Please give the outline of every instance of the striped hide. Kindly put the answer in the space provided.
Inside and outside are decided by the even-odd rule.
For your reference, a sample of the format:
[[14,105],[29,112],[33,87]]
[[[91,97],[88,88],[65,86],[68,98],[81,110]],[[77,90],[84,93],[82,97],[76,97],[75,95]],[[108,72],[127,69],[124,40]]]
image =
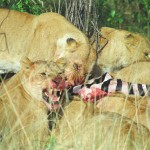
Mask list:
[[92,79],[88,81],[87,82],[87,83],[83,85],[79,85],[74,87],[73,88],[71,92],[76,95],[78,95],[79,94],[82,98],[84,100],[88,100],[93,101],[99,99],[100,97],[108,95],[110,93],[120,92],[126,95],[130,95],[143,96],[147,95],[150,96],[150,85],[134,83],[131,83],[123,81],[120,79],[114,79],[108,74],[110,73],[105,73],[100,77]]

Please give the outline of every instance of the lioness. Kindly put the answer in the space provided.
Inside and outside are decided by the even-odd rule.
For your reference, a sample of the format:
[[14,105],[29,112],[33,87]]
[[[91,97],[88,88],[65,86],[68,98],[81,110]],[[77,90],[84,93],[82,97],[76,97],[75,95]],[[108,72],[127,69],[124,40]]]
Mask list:
[[145,127],[141,125],[136,123],[128,118],[124,117],[123,116],[113,112],[97,113],[94,109],[94,105],[90,103],[85,103],[81,101],[77,100],[75,100],[67,106],[64,112],[64,115],[57,125],[57,127],[53,132],[53,136],[57,137],[56,138],[56,143],[55,148],[60,150],[62,149],[66,150],[71,149],[84,149],[89,150],[93,149],[106,150],[112,149],[110,150],[123,149],[127,150],[132,149],[144,149],[148,150],[150,148],[150,144],[149,142],[150,138],[150,134],[149,130]]
[[65,58],[66,62],[67,62],[64,70],[66,75],[72,84],[83,81],[85,75],[90,69],[91,64],[95,61],[96,56],[95,52],[91,47],[89,43],[88,39],[83,33],[70,23],[62,16],[56,13],[44,13],[38,16],[32,15],[31,14],[14,11],[15,10],[0,9],[0,69],[2,73],[11,71],[16,72],[20,69],[20,61],[23,56],[27,56],[31,61],[41,60],[48,61],[52,60],[54,61],[60,58]]
[[142,36],[142,35],[129,32],[124,30],[120,30],[106,27],[102,27],[100,30],[100,31],[102,35],[99,39],[100,45],[105,45],[104,47],[98,55],[98,59],[97,63],[100,68],[101,68],[102,72],[102,73],[109,72],[115,72],[123,68],[128,66],[133,63],[144,61],[150,61],[150,44],[149,40]]
[[150,102],[149,104],[150,97],[147,96],[143,97],[137,97],[129,95],[125,95],[113,93],[108,96],[101,99],[99,101],[97,105],[97,108],[99,108],[99,111],[102,112],[110,112],[117,113],[121,115],[131,119],[135,122],[139,124],[141,124],[150,129],[149,121],[150,117]]
[[43,149],[44,146],[49,135],[47,108],[52,110],[57,104],[54,103],[57,101],[55,94],[50,93],[50,88],[56,87],[56,83],[54,84],[51,80],[59,73],[58,70],[60,69],[53,70],[55,63],[42,61],[31,62],[26,58],[23,63],[23,69],[9,80],[4,83],[1,89],[0,94],[0,115],[1,113],[0,122],[0,149]]
[[135,83],[147,84],[150,85],[150,62],[136,62],[138,63],[134,63],[130,65],[129,66],[122,69],[116,72],[112,72],[111,75],[116,79],[122,79],[123,81]]

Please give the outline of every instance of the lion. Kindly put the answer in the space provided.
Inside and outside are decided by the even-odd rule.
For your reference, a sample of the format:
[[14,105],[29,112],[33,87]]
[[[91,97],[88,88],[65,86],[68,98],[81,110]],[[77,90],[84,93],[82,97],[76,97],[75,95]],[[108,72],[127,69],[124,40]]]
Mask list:
[[144,148],[148,150],[150,147],[149,141],[150,139],[150,131],[144,126],[124,116],[118,114],[114,112],[109,112],[99,113],[95,108],[94,104],[85,102],[83,102],[80,100],[75,99],[65,108],[64,113],[64,115],[57,125],[56,129],[52,131],[52,137],[56,139],[55,148],[60,150],[62,149],[66,150],[71,149],[84,149],[88,150],[95,149],[110,149],[114,150],[119,149],[123,149],[127,150],[132,149],[138,149],[140,146],[140,149],[144,149]]
[[149,129],[150,129],[149,121],[150,115],[150,102],[149,104],[150,97],[147,96],[143,97],[137,97],[129,95],[125,95],[117,93],[112,93],[114,94],[110,94],[110,95],[99,100],[96,107],[98,108],[99,112],[111,112],[116,113],[131,119],[135,122],[139,124],[141,124]]
[[56,82],[52,82],[55,77],[61,72],[61,64],[58,69],[58,65],[52,62],[42,61],[41,60],[33,62],[26,58],[22,61],[22,67],[21,71],[11,78],[3,83],[0,93],[0,115],[1,113],[0,122],[0,149],[43,149],[48,139],[50,134],[48,116],[48,110],[52,111],[56,110],[59,106],[58,105],[58,101],[56,98],[56,93],[60,92],[63,87],[64,83],[61,84],[57,91],[53,91],[52,94],[52,89],[56,88]]
[[[137,97],[129,95],[123,95],[122,93],[116,92],[100,99],[95,103],[79,101],[74,100],[65,108],[64,115],[57,125],[56,129],[54,130],[53,134],[56,138],[56,148],[59,149],[124,149],[138,149],[140,146],[140,149],[150,149],[149,140],[150,142],[150,132],[149,119],[150,115],[149,98],[148,96],[142,97]],[[123,77],[123,71],[125,68],[127,72],[124,71],[125,81],[130,82],[134,81],[135,83],[139,82],[147,84],[150,82],[147,75],[145,81],[138,79],[145,75],[142,71],[142,76],[137,76],[135,80],[132,80],[132,76],[129,81],[128,79],[129,75],[126,77],[128,70],[132,75],[138,70],[139,72],[144,69],[143,65],[149,65],[149,44],[147,40],[139,35],[133,35],[123,36],[128,31],[119,31],[114,29],[104,28],[110,31],[107,36],[104,36],[109,40],[107,45],[103,48],[98,58],[98,66],[102,69],[102,73],[109,72],[115,76],[115,75],[121,71]],[[145,46],[141,44],[141,50],[137,45],[133,45],[134,36],[135,36],[135,40],[141,41],[141,43],[146,42]],[[124,39],[119,43],[114,42],[118,37],[119,34],[119,39]],[[139,54],[135,60],[133,56],[136,52]],[[148,68],[147,66],[146,75],[149,74]],[[122,51],[120,51],[116,48],[121,48],[122,45]],[[108,51],[108,50],[112,50],[112,53]],[[118,76],[115,77],[118,79]],[[114,47],[112,46],[114,43]],[[130,58],[130,54],[132,55]]]
[[[150,44],[149,40],[142,36],[142,35],[129,32],[124,30],[120,30],[106,27],[101,27],[101,32],[102,36],[98,39],[103,48],[99,54],[97,64],[100,68],[102,72],[100,73],[108,72],[115,79],[120,79],[124,81],[132,83],[145,84],[150,85],[150,77],[149,79],[150,73]],[[139,97],[128,95],[122,95],[124,94],[118,93],[113,93],[113,97],[111,94],[107,97],[100,99],[100,103],[96,106],[101,109],[100,110],[104,112],[107,111],[114,112],[118,113],[122,115],[122,111],[124,107],[124,116],[128,117],[131,119],[135,120],[140,120],[140,124],[141,123],[149,128],[148,121],[147,123],[147,118],[149,118],[149,107],[148,100],[149,102],[149,97]],[[145,102],[144,106],[140,108],[141,102]]]
[[138,63],[134,63],[130,65],[129,66],[122,69],[116,72],[112,72],[109,74],[111,74],[113,78],[118,79],[122,79],[123,81],[135,83],[146,84],[150,85],[150,68],[149,70],[150,66],[150,62],[136,62]]
[[96,58],[96,53],[89,43],[89,41],[85,34],[83,33],[68,21],[64,17],[59,14],[50,12],[46,13],[36,16],[31,14],[4,9],[0,9],[0,69],[2,73],[11,72],[17,72],[21,69],[20,62],[21,58],[26,56],[32,61],[40,60],[49,61],[56,61],[61,58],[64,58],[66,62],[64,69],[65,74],[69,81],[70,79],[71,84],[75,84],[79,82],[83,82],[85,76],[91,69],[91,65],[95,62]]
[[[109,72],[116,72],[132,64],[139,62],[150,62],[150,43],[148,39],[141,35],[136,33],[132,33],[128,31],[124,30],[120,30],[112,28],[106,27],[102,27],[100,30],[101,35],[99,39],[99,42],[102,47],[103,47],[99,53],[98,56],[97,64],[100,68],[102,72],[102,73]],[[93,47],[95,47],[95,43]]]

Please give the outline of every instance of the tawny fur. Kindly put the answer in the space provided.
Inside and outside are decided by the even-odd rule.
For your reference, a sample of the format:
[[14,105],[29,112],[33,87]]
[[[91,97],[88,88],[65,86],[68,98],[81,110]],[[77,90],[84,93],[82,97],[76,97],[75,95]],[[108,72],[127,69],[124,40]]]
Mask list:
[[127,96],[120,94],[116,94],[114,93],[104,98],[100,99],[98,105],[97,103],[97,108],[99,108],[99,112],[108,112],[117,113],[123,116],[127,117],[131,119],[139,124],[141,124],[145,126],[149,129],[150,129],[149,118],[150,120],[150,105],[149,100],[150,102],[150,97],[144,96],[146,97],[138,97],[127,95]]
[[113,72],[109,73],[114,77],[112,78],[118,79],[122,79],[124,81],[129,82],[142,84],[146,84],[150,85],[150,62],[136,62],[138,63],[134,63],[130,65],[129,66],[122,69],[116,72]]
[[[1,139],[0,144],[0,149],[44,149],[44,148],[49,137],[48,119],[47,112],[48,110],[46,106],[42,97],[42,90],[49,87],[50,81],[58,72],[57,71],[52,73],[50,68],[48,62],[39,61],[33,63],[31,62],[26,64],[28,60],[24,61],[24,66],[22,70],[17,74],[9,80],[3,83],[0,94],[0,115],[1,113],[0,122],[0,135]],[[41,73],[45,72],[46,76]]]
[[90,67],[96,59],[96,55],[95,50],[92,49],[90,45],[87,37],[79,30],[62,16],[56,13],[48,12],[50,13],[44,13],[38,16],[33,15],[26,13],[14,11],[15,10],[0,9],[0,68],[1,72],[5,72],[7,70],[3,67],[6,63],[9,64],[14,64],[9,66],[11,67],[6,69],[9,71],[16,71],[16,72],[20,69],[19,65],[20,61],[23,56],[27,56],[31,61],[42,60],[49,61],[51,60],[56,61],[61,58],[64,58],[66,62],[64,63],[66,64],[64,69],[65,73],[69,77],[70,81],[74,79],[70,78],[73,69],[75,69],[74,64],[80,66],[80,70],[76,71],[83,77],[91,69]]
[[150,147],[149,140],[150,142],[150,133],[148,129],[140,124],[135,123],[133,120],[118,114],[119,113],[110,112],[100,113],[96,111],[93,104],[91,103],[85,103],[81,101],[77,101],[75,100],[67,106],[64,112],[64,116],[63,117],[59,122],[53,134],[56,138],[56,148],[58,149],[62,149],[66,150],[71,149],[84,149],[88,150],[95,149],[103,150],[110,149],[114,150],[119,149],[123,149],[127,150],[132,149],[144,149],[144,148],[148,150]]
[[[71,148],[78,149],[80,148],[85,149],[101,149],[99,150],[108,149],[127,149],[150,149],[150,133],[149,131],[150,127],[149,123],[150,113],[149,97],[137,97],[128,95],[124,95],[120,93],[115,93],[100,99],[97,105],[90,103],[84,103],[80,101],[72,101],[69,106],[65,109],[63,118],[60,121],[54,133],[55,137],[56,135],[58,149],[67,149]],[[102,35],[108,39],[108,43],[99,55],[98,60],[98,65],[101,69],[103,74],[107,71],[110,72],[113,77],[117,79],[118,78],[128,82],[141,83],[150,84],[149,76],[150,74],[149,69],[150,51],[150,47],[149,41],[140,35],[131,33],[127,31],[108,28],[102,28]],[[101,44],[105,43],[104,39],[100,39]]]
[[[107,41],[108,42],[98,55],[98,59],[97,63],[100,68],[101,68],[102,72],[102,73],[109,72],[116,72],[119,70],[132,64],[135,63],[143,61],[150,62],[150,43],[148,39],[143,36],[139,34],[130,32],[125,30],[120,30],[106,27],[102,27],[100,30],[100,31],[102,35],[99,39],[99,43],[102,47],[106,42]],[[147,68],[146,66],[143,68]]]

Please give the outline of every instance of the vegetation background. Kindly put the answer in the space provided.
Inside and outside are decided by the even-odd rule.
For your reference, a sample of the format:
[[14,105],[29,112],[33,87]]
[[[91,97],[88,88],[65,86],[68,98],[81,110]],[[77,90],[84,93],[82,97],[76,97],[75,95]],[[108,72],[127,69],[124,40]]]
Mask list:
[[89,37],[99,28],[103,26],[113,27],[116,28],[123,29],[135,32],[141,33],[150,38],[150,0],[1,0],[0,3],[0,7],[3,8],[7,8],[17,10],[22,12],[26,12],[31,13],[37,15],[46,12],[56,12],[61,14],[64,16],[81,30]]
[[[31,13],[37,15],[46,12],[56,12],[61,14],[64,16],[76,26],[81,30],[90,38],[93,34],[97,34],[98,32],[97,30],[101,27],[105,26],[123,29],[143,34],[149,38],[150,38],[150,0],[0,0],[0,8],[7,8],[17,10],[21,12],[26,12]],[[50,137],[50,142],[47,146],[47,150],[52,149],[54,149],[53,148],[55,144],[55,137]]]

